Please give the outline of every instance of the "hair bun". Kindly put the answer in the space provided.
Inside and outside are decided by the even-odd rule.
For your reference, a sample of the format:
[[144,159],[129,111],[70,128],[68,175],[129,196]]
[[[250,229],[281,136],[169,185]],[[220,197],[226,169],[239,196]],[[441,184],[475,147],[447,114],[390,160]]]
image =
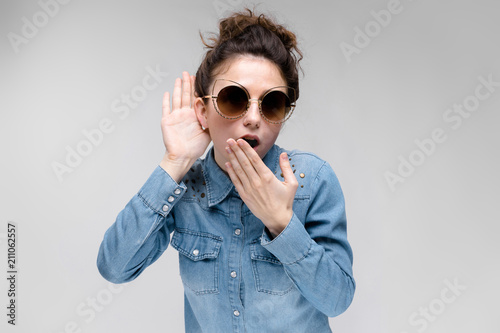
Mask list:
[[295,34],[287,29],[282,25],[277,24],[263,14],[256,15],[248,8],[244,11],[235,13],[227,18],[222,19],[219,23],[219,34],[207,39],[212,43],[208,43],[202,38],[203,44],[210,49],[215,48],[226,41],[238,36],[248,27],[254,25],[258,25],[272,32],[280,39],[287,51],[294,51],[299,55],[298,60],[302,60],[302,54],[297,46],[297,39]]
[[200,31],[200,36],[203,43],[208,49],[196,75],[195,86],[195,95],[200,96],[205,96],[209,94],[209,90],[214,78],[223,63],[239,55],[250,55],[264,58],[270,61],[278,67],[287,85],[294,89],[295,101],[299,96],[299,81],[298,72],[300,68],[299,62],[302,58],[302,54],[298,48],[296,35],[282,25],[275,23],[274,19],[263,14],[257,16],[250,8],[222,19],[219,23],[219,34],[212,33],[206,41]]

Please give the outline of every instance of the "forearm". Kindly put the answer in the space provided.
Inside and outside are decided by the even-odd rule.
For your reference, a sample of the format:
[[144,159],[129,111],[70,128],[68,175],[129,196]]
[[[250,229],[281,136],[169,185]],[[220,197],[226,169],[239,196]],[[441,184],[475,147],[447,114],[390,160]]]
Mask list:
[[148,266],[157,259],[156,254],[160,254],[167,248],[169,236],[165,226],[165,221],[161,216],[150,209],[146,207],[139,195],[135,195],[123,210],[119,214],[115,222],[106,232],[100,247],[97,262],[98,269],[103,277],[114,283],[120,283],[127,282],[134,279]]
[[112,282],[119,283],[130,281],[139,275],[145,268],[156,260],[168,246],[170,233],[173,229],[174,221],[172,209],[184,193],[186,188],[183,184],[178,185],[161,167],[157,167],[139,191],[119,214],[115,222],[106,232],[99,250],[97,265],[103,277]]

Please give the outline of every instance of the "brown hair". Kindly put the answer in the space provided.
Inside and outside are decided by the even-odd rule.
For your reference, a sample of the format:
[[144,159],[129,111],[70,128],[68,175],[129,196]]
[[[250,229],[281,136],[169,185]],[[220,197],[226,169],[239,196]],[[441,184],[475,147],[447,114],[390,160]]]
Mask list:
[[219,35],[215,34],[206,42],[200,32],[201,40],[208,50],[196,74],[195,92],[199,96],[205,96],[211,93],[210,87],[217,72],[226,61],[241,55],[251,55],[267,59],[274,63],[280,70],[288,86],[295,88],[295,101],[299,96],[299,80],[298,76],[299,62],[303,56],[297,45],[297,39],[294,33],[277,24],[263,14],[256,16],[249,8],[246,11],[235,13],[219,22]]

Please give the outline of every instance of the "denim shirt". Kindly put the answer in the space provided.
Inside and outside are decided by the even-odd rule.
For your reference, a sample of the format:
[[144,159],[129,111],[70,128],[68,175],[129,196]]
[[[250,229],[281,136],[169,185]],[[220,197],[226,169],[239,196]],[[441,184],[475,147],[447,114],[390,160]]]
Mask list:
[[[342,191],[337,178],[329,164],[313,154],[299,151],[288,151],[291,166],[299,183],[293,206],[294,213],[287,227],[273,240],[264,224],[254,216],[241,199],[228,176],[215,162],[212,148],[205,159],[198,159],[179,185],[161,167],[157,167],[143,186],[118,215],[116,221],[106,232],[99,250],[97,265],[102,276],[113,283],[123,283],[135,279],[141,272],[158,259],[170,243],[179,253],[180,272],[185,294],[185,332],[331,332],[327,319],[345,311],[352,301],[355,287],[352,271],[352,251],[347,239],[345,207]],[[279,179],[283,180],[279,163],[279,156],[283,149],[274,145],[262,160]]]

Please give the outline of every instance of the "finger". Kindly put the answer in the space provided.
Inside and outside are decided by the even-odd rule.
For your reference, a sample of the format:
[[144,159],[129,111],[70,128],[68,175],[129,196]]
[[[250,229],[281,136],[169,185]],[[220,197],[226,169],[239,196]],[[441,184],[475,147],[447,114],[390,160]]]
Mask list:
[[264,163],[260,157],[255,150],[251,147],[249,143],[242,139],[238,139],[237,143],[240,148],[250,162],[255,172],[259,175],[264,175],[267,171],[268,173],[269,169]]
[[170,113],[170,96],[169,92],[165,92],[164,97],[163,95],[162,110],[162,117],[167,117]]
[[288,156],[286,152],[282,152],[280,156],[279,164],[284,177],[284,183],[294,185],[298,185],[298,182],[292,169],[289,162]]
[[195,77],[193,74],[191,77],[191,103],[194,103],[195,97],[196,99],[195,92]]
[[[253,179],[258,176],[251,162],[239,144],[240,140],[239,139],[237,143],[234,139],[228,139],[227,142],[233,153],[234,157],[237,161],[241,168],[241,169],[246,175],[249,179]],[[247,141],[241,140],[245,143]]]
[[191,104],[191,80],[189,75],[187,72],[183,72],[182,77],[183,75],[182,82],[182,94],[181,107],[184,108],[189,108]]
[[230,162],[226,162],[225,164],[227,172],[230,177],[230,178],[236,189],[239,193],[242,193],[244,190],[243,186],[240,180],[236,174],[234,169],[233,168],[231,163]]
[[179,78],[178,77],[175,81],[174,89],[173,93],[172,104],[172,111],[174,111],[181,108],[181,79]]
[[[226,151],[228,154],[229,161],[234,172],[237,177],[243,188],[244,189],[249,188],[249,178],[244,169],[243,171],[242,165],[238,159],[234,151],[231,147],[226,147]],[[240,149],[234,144],[233,146],[237,149]]]

